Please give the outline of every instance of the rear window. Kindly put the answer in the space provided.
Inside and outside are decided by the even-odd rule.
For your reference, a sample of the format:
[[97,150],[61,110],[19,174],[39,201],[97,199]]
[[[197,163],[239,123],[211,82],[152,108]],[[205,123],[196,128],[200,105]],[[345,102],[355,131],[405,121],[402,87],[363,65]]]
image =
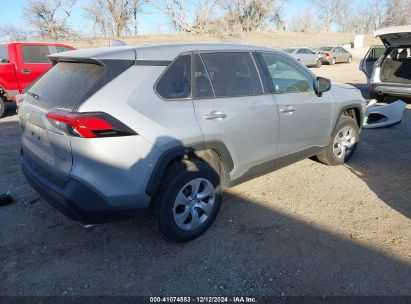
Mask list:
[[34,45],[23,45],[22,47],[22,51],[23,59],[25,63],[50,63],[49,58],[48,60],[47,56],[50,55],[49,47],[45,45],[38,46]]
[[201,55],[212,83],[216,97],[229,97],[252,96],[263,94],[261,83],[253,60],[250,53],[230,52],[228,53],[206,53]]
[[156,88],[158,94],[165,99],[180,99],[190,97],[191,93],[191,62],[190,55],[183,55],[178,58],[166,71],[158,82]]
[[38,100],[32,102],[44,108],[49,108],[74,109],[84,98],[84,97],[93,86],[100,78],[104,72],[104,68],[100,65],[87,63],[77,63],[59,62],[46,73],[30,88],[28,94],[33,93],[39,96]]
[[283,50],[288,53],[292,53],[294,50],[295,49],[288,48]]
[[321,47],[320,50],[323,51],[330,51],[334,48],[330,47]]
[[56,46],[56,49],[57,53],[69,51],[72,51],[73,49],[67,47],[61,46]]
[[0,45],[0,63],[7,63],[9,59],[8,56],[8,46],[6,45]]

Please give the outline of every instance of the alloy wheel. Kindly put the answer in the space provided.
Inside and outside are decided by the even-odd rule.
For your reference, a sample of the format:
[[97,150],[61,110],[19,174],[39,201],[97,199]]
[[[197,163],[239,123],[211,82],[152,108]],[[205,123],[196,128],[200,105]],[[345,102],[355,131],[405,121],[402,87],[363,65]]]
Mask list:
[[340,159],[343,158],[350,153],[352,148],[356,141],[355,132],[353,128],[349,126],[346,126],[341,129],[336,135],[334,139],[333,148],[333,152],[334,156]]

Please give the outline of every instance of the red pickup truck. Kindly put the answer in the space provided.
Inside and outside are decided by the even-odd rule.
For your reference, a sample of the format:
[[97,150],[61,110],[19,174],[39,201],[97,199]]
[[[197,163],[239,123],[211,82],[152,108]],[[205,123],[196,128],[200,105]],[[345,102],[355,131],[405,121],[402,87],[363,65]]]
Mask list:
[[3,116],[7,102],[15,101],[15,96],[21,93],[28,85],[51,67],[51,63],[46,56],[55,53],[67,51],[76,49],[73,47],[68,45],[56,43],[30,42],[10,42],[8,43],[0,43],[0,117]]

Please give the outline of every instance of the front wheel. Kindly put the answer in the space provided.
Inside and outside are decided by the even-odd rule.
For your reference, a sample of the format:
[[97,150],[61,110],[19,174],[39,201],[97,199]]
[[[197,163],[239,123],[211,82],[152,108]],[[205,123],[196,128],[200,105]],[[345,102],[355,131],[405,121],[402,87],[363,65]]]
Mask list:
[[153,214],[154,220],[161,233],[167,238],[173,241],[182,242],[191,240],[203,234],[211,225],[214,221],[220,208],[222,200],[222,192],[219,174],[209,165],[200,161],[191,161],[186,160],[172,164],[168,169],[153,203]]
[[0,118],[3,117],[5,110],[5,104],[3,98],[2,99],[0,95]]
[[346,116],[341,116],[334,131],[332,134],[330,142],[317,156],[317,159],[324,164],[333,166],[337,165],[341,165],[348,161],[353,155],[356,149],[359,139],[359,128],[357,122],[353,118]]
[[347,60],[348,65],[350,62],[351,64],[352,59],[351,55]]

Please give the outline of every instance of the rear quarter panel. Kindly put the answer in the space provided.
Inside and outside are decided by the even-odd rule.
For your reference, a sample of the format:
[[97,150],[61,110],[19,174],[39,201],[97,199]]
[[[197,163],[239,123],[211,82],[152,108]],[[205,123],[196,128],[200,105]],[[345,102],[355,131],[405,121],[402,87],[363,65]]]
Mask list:
[[[107,196],[112,197],[116,204],[127,205],[130,197],[138,197],[140,201],[146,201],[145,191],[148,181],[155,166],[162,153],[169,149],[180,146],[190,146],[194,143],[204,144],[202,133],[195,116],[191,100],[167,101],[161,99],[154,91],[154,85],[161,74],[165,70],[165,66],[132,66],[93,95],[79,107],[78,111],[83,112],[101,111],[106,112],[131,128],[140,135],[112,138],[102,138],[90,141],[84,146],[84,139],[72,139],[73,163],[72,176],[84,180],[93,179],[101,192]],[[92,172],[85,169],[89,167],[100,168]],[[111,180],[111,185],[106,183]]]

